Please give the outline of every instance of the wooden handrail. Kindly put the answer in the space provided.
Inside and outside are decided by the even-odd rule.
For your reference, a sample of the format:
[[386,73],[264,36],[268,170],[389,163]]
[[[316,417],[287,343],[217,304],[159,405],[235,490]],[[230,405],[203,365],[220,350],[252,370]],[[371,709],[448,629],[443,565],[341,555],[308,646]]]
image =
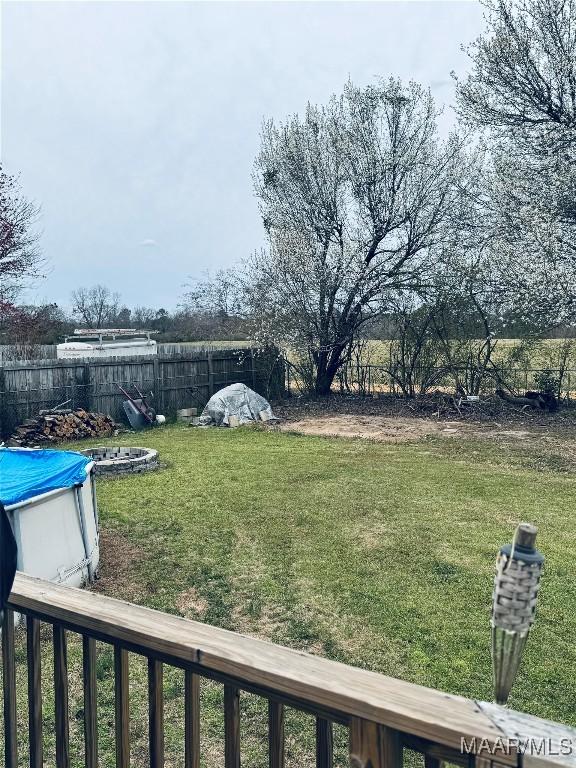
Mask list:
[[[238,737],[237,690],[253,691],[278,704],[298,707],[318,716],[317,741],[325,746],[331,739],[326,719],[349,725],[351,735],[363,749],[372,749],[373,727],[377,729],[378,748],[395,754],[395,734],[401,734],[402,743],[430,754],[440,760],[461,752],[464,740],[481,752],[496,750],[492,761],[504,765],[518,765],[518,755],[513,743],[506,749],[497,750],[506,740],[548,733],[560,748],[561,738],[570,740],[576,753],[576,730],[473,700],[448,694],[207,625],[81,590],[46,582],[18,573],[8,605],[14,610],[33,617],[34,641],[38,619],[114,645],[116,649],[117,685],[120,689],[117,726],[120,730],[119,749],[124,749],[125,706],[123,684],[127,678],[125,652],[130,651],[185,669],[190,692],[198,675],[222,681],[226,687],[226,724],[230,758],[226,765],[235,765]],[[550,744],[542,754],[532,754],[531,760],[540,765],[574,764],[574,755],[553,755]],[[282,709],[274,706],[269,717],[274,726],[272,741],[282,732]],[[161,671],[152,665],[150,681],[157,679]],[[150,726],[159,729],[156,709]],[[161,754],[161,743],[155,740],[155,754]],[[192,713],[194,705],[191,693],[187,705]],[[31,657],[34,662],[36,648],[32,641]],[[281,765],[277,755],[271,765]],[[187,764],[195,765],[191,757]]]

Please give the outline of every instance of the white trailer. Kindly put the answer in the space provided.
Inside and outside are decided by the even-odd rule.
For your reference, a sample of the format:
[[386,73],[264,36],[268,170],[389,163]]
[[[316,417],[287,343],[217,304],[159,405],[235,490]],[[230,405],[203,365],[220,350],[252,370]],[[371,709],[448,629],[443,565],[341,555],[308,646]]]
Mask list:
[[135,329],[79,329],[74,331],[74,336],[66,337],[64,342],[56,345],[57,358],[62,359],[87,358],[103,358],[115,356],[148,356],[157,354],[157,342],[150,337],[154,331],[139,331]]

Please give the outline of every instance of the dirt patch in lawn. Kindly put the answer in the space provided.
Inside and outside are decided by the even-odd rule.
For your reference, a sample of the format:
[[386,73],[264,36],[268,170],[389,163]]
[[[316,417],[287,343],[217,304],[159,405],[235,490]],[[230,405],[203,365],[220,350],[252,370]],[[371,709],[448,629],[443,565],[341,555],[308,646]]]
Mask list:
[[524,441],[536,441],[542,444],[559,443],[576,446],[576,410],[569,409],[553,414],[507,408],[498,399],[487,400],[481,407],[461,408],[461,413],[442,412],[436,403],[434,412],[428,400],[411,402],[389,398],[377,400],[334,397],[325,401],[296,400],[275,405],[275,411],[281,419],[278,429],[309,435],[332,436],[369,439],[389,443],[398,443],[422,439],[426,437],[492,439],[502,443],[518,444]]
[[92,588],[95,591],[119,599],[137,603],[142,601],[144,590],[137,566],[143,557],[143,551],[127,538],[117,531],[101,527],[100,532],[100,552],[99,575]]
[[386,442],[396,443],[419,439],[431,435],[444,435],[449,437],[460,434],[464,431],[470,431],[470,425],[459,422],[449,422],[439,423],[424,419],[407,419],[399,417],[364,416],[356,414],[340,414],[333,416],[318,416],[287,422],[281,425],[281,429],[309,435],[334,436],[353,438],[366,438]]
[[176,607],[180,614],[186,618],[193,619],[197,619],[202,618],[208,609],[209,605],[208,601],[199,594],[195,587],[192,587],[180,593],[176,601]]
[[354,414],[342,414],[335,416],[318,416],[286,422],[280,426],[280,430],[291,431],[309,435],[334,436],[353,438],[363,438],[392,443],[406,442],[432,436],[448,437],[491,437],[516,440],[523,440],[540,436],[536,431],[501,429],[497,426],[480,425],[461,421],[434,421],[430,419],[393,417],[365,416]]

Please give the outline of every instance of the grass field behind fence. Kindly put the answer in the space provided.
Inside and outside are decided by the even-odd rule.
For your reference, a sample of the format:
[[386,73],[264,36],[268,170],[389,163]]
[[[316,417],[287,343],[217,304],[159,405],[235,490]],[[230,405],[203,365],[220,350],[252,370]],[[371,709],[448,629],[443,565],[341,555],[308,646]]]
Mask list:
[[[102,534],[103,573],[98,589],[118,597],[454,693],[490,700],[489,616],[494,562],[498,547],[510,539],[517,521],[528,519],[540,526],[539,543],[547,558],[536,623],[510,704],[515,708],[576,725],[576,521],[575,443],[543,452],[536,442],[507,446],[492,441],[435,439],[392,445],[360,440],[329,439],[243,428],[235,430],[201,430],[168,425],[137,436],[137,443],[159,449],[163,469],[140,476],[98,481]],[[101,645],[98,662],[100,741],[103,768],[114,766],[113,661],[111,650]],[[202,687],[203,766],[213,768],[223,765],[222,688],[210,682]],[[183,766],[183,674],[167,669],[165,682],[167,767]],[[143,661],[131,655],[131,695],[133,766],[147,766],[146,670]],[[242,738],[244,767],[263,768],[266,764],[265,702],[243,695]],[[314,729],[310,718],[293,712],[288,717],[288,767],[313,766]],[[81,664],[78,643],[70,643],[73,764],[80,767],[82,754]],[[44,630],[44,711],[47,737],[46,766],[54,765],[50,634]],[[26,763],[25,644],[22,632],[17,642],[21,764]],[[337,729],[337,765],[345,766],[345,733]],[[116,443],[135,444],[134,434],[115,439]]]
[[[525,350],[521,364],[533,369],[555,368],[559,366],[564,345],[569,344],[568,367],[576,369],[576,339],[571,340],[559,339],[545,339],[530,343],[530,345],[523,345]],[[363,357],[364,364],[388,364],[391,342],[387,340],[377,340],[373,339],[367,341]],[[502,338],[497,341],[493,358],[497,361],[508,361],[513,352],[521,348],[522,344],[520,340]]]

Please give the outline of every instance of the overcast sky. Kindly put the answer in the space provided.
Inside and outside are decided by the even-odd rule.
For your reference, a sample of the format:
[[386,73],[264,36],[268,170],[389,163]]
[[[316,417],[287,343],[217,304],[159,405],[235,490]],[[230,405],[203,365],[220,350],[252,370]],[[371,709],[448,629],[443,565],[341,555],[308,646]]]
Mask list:
[[1,155],[6,172],[19,173],[24,193],[42,205],[42,249],[50,265],[50,273],[27,297],[68,305],[73,288],[101,282],[119,291],[125,304],[176,308],[187,280],[232,264],[263,244],[263,232],[252,187],[251,173],[263,117],[283,118],[304,109],[307,101],[324,102],[349,79],[362,86],[390,73],[429,86],[438,102],[447,105],[442,126],[444,131],[453,119],[451,69],[463,73],[469,64],[459,47],[475,38],[483,28],[482,9],[475,0],[431,1],[425,2],[34,2],[2,2]]

